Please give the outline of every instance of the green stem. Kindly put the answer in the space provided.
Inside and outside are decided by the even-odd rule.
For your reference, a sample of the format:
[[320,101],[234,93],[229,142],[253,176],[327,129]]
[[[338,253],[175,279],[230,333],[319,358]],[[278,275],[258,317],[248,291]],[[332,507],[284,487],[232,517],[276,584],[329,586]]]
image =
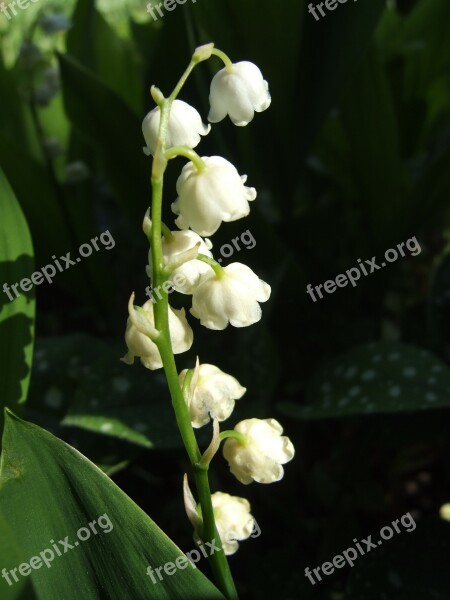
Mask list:
[[168,160],[180,156],[182,156],[190,160],[195,166],[200,173],[205,170],[206,166],[204,162],[201,158],[195,151],[191,149],[186,146],[178,146],[171,148],[165,152],[165,158]]
[[[238,596],[220,538],[216,529],[207,469],[200,465],[201,455],[190,419],[189,409],[185,401],[180,383],[170,338],[168,294],[160,287],[161,295],[154,306],[155,327],[160,331],[160,335],[156,341],[161,357],[171,396],[177,424],[193,470],[198,496],[200,501],[203,519],[203,528],[202,541],[213,542],[219,550],[209,556],[210,565],[219,588],[228,600],[237,600]],[[199,61],[192,61],[169,98],[162,103],[160,127],[157,146],[152,167],[152,229],[151,233],[152,269],[152,282],[154,287],[162,286],[168,275],[164,272],[162,243],[162,215],[163,181],[167,163],[165,143],[170,114],[171,105],[195,65]]]
[[226,273],[223,267],[215,260],[214,259],[203,254],[198,254],[196,258],[196,259],[201,261],[209,265],[214,271],[217,278],[218,279],[222,279],[225,275]]
[[243,434],[234,430],[229,430],[221,432],[219,438],[221,442],[226,439],[231,438],[235,439],[242,445],[246,445],[247,441],[247,437]]
[[209,556],[210,565],[219,588],[228,600],[238,600],[238,596],[230,570],[226,556],[223,550],[221,540],[216,528],[213,509],[211,499],[211,494],[208,477],[208,470],[198,465],[194,472],[197,490],[202,511],[203,525],[202,539],[205,541],[213,541],[220,550],[215,552]]
[[163,235],[166,241],[169,242],[173,240],[174,238],[174,236],[172,232],[169,227],[162,222],[161,225]]
[[216,56],[220,58],[223,62],[225,66],[227,72],[229,73],[232,71],[233,65],[233,64],[230,58],[222,51],[218,49],[214,48],[211,53],[211,54]]

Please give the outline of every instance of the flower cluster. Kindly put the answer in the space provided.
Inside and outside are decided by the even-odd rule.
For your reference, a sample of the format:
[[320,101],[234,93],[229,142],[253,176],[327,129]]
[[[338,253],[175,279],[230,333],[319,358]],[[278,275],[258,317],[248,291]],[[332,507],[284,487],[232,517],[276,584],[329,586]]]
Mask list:
[[[247,216],[257,193],[255,188],[246,186],[247,175],[241,175],[235,166],[221,156],[200,156],[193,150],[211,129],[211,125],[205,125],[197,110],[185,102],[171,97],[167,118],[167,102],[157,88],[152,88],[152,95],[158,105],[144,118],[142,130],[146,144],[143,151],[161,163],[161,152],[166,162],[180,155],[188,159],[176,183],[177,199],[172,205],[178,229],[174,231],[160,223],[157,231],[161,249],[156,252],[152,242],[147,271],[154,284],[156,276],[162,274],[169,288],[178,273],[183,284],[173,286],[176,291],[192,296],[191,314],[207,329],[222,330],[228,326],[245,327],[257,323],[262,315],[260,304],[269,300],[271,288],[246,265],[236,262],[224,267],[214,260],[210,237],[224,224]],[[294,457],[293,445],[276,420],[251,418],[238,423],[233,430],[219,432],[219,424],[231,416],[236,402],[247,392],[236,378],[217,367],[197,360],[196,369],[186,369],[179,373],[179,383],[193,428],[199,428],[214,420],[214,438],[204,457],[207,466],[224,439],[223,455],[229,464],[231,472],[242,484],[276,482],[283,477],[283,465]],[[234,64],[211,44],[196,50],[201,54],[216,55],[224,61],[225,67],[214,76],[211,84],[209,121],[216,124],[228,115],[236,126],[245,126],[254,118],[254,114],[268,108],[271,101],[267,83],[256,65],[246,61]],[[123,360],[129,364],[138,356],[146,368],[153,370],[163,367],[153,303],[149,301],[141,307],[133,306],[134,294],[129,302],[129,316],[125,337],[128,351]],[[238,549],[238,541],[250,537],[254,522],[247,500],[217,491],[212,497],[217,530],[221,535],[231,530],[235,536],[223,542],[225,554],[232,554]],[[183,311],[178,311],[168,306],[168,319],[172,352],[181,353],[189,349],[193,341],[193,334]],[[201,508],[197,506],[185,480],[185,500],[186,508],[199,540],[202,527]],[[148,212],[144,220],[143,229],[149,240],[154,242],[155,217]]]

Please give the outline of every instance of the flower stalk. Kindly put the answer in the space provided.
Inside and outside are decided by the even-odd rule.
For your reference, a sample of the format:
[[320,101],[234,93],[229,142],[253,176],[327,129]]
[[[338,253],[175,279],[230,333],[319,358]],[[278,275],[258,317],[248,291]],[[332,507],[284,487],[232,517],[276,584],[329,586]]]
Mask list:
[[[150,92],[157,106],[145,116],[142,127],[145,142],[144,153],[152,156],[152,207],[144,216],[143,229],[150,246],[147,271],[157,295],[140,307],[134,305],[134,294],[129,298],[129,315],[125,335],[128,351],[122,360],[131,365],[137,356],[149,370],[164,368],[177,423],[190,463],[199,503],[194,498],[185,474],[183,490],[186,513],[194,528],[194,540],[201,545],[207,544],[215,548],[209,559],[216,584],[228,600],[237,600],[237,594],[226,556],[236,553],[240,542],[251,537],[255,522],[248,500],[218,491],[211,495],[208,473],[210,465],[224,440],[222,453],[235,477],[245,485],[253,481],[266,484],[278,481],[284,476],[283,465],[294,457],[294,447],[277,420],[252,418],[240,422],[232,429],[220,433],[220,423],[228,419],[246,390],[237,379],[214,365],[197,360],[195,368],[178,372],[174,355],[191,349],[193,333],[183,309],[177,310],[169,305],[168,296],[170,289],[192,297],[190,312],[207,329],[222,330],[230,325],[237,328],[250,326],[261,320],[261,304],[269,300],[272,288],[246,265],[236,262],[223,266],[213,258],[211,237],[222,224],[246,217],[257,194],[256,190],[245,185],[248,176],[241,175],[235,166],[221,156],[201,156],[193,150],[210,130],[196,109],[176,97],[195,66],[214,55],[222,59],[225,65],[211,81],[209,122],[219,122],[228,115],[235,125],[244,126],[271,104],[268,86],[257,66],[247,61],[234,63],[211,43],[196,49],[186,70],[168,98],[154,85]],[[178,197],[171,207],[179,230],[171,231],[162,221],[164,177],[169,161],[177,157],[188,159],[176,183]],[[213,435],[209,447],[201,454],[194,431],[213,419]]]

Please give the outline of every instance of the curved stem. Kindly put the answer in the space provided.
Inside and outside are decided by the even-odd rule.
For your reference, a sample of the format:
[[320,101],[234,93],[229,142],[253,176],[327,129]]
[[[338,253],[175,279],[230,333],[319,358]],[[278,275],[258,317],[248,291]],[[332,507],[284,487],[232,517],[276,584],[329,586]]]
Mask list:
[[195,151],[191,149],[186,146],[178,146],[171,148],[165,152],[165,158],[168,160],[180,156],[187,158],[192,162],[197,169],[198,172],[201,172],[205,170],[206,166],[204,162],[201,158]]
[[237,431],[233,430],[229,430],[221,432],[219,438],[221,442],[226,439],[231,438],[235,439],[242,445],[246,445],[247,441],[247,437],[243,434]]
[[232,70],[233,64],[230,58],[222,51],[218,49],[214,48],[211,53],[211,54],[216,56],[220,58],[223,62],[225,66],[227,72],[230,73]]
[[217,278],[218,279],[222,279],[225,275],[226,274],[224,268],[214,259],[203,254],[198,254],[196,258],[196,259],[201,261],[209,265],[214,271]]

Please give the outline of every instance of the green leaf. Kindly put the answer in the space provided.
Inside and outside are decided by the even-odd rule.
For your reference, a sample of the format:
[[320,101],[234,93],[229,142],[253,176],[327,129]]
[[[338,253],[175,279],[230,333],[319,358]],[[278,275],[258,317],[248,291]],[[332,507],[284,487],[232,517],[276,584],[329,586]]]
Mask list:
[[124,343],[108,343],[89,335],[77,334],[39,340],[36,346],[34,383],[30,401],[34,420],[36,414],[46,412],[48,417],[45,422],[80,428],[114,439],[118,439],[147,448],[178,448],[183,445],[178,432],[165,378],[159,372],[148,372],[137,359],[135,366],[128,366],[119,360],[127,351]]
[[303,406],[288,402],[280,404],[279,409],[290,416],[308,419],[316,419],[364,414],[409,412],[441,408],[450,408],[450,369],[436,357],[427,351],[408,345],[400,343],[379,342],[361,346],[350,351],[325,365],[313,378],[307,393],[307,404]]
[[106,85],[113,90],[140,116],[143,110],[142,105],[143,93],[136,51],[128,40],[121,39],[96,8],[94,0],[79,0],[72,18],[73,25],[67,35],[67,52],[90,70]]
[[145,209],[145,201],[150,189],[150,162],[145,156],[142,150],[144,143],[142,136],[140,119],[136,116],[120,97],[74,59],[66,55],[59,54],[65,106],[68,115],[77,131],[94,144],[106,174],[114,188],[117,198],[123,209],[137,223],[142,220],[142,214]]
[[[147,574],[147,567],[156,568],[183,556],[182,552],[133,501],[96,467],[78,452],[49,433],[8,413],[4,438],[4,452],[0,476],[0,501],[3,513],[14,531],[21,550],[21,562],[27,562],[47,549],[52,551],[54,558],[48,569],[43,565],[31,575],[39,600],[103,600],[107,598],[111,600],[185,599],[190,598],[210,600],[224,598],[201,572],[189,565],[183,570],[178,569],[169,577],[163,572],[164,580],[155,584]],[[19,567],[13,556],[3,566],[8,570]],[[81,535],[87,536],[86,530],[79,536],[80,528],[87,527],[90,538],[79,542]],[[63,556],[57,555],[50,540],[55,540]],[[58,544],[67,537],[72,548]],[[7,584],[2,578],[0,585],[3,592]],[[94,520],[98,522],[93,529],[88,527]]]
[[[447,600],[450,586],[450,572],[447,565],[450,548],[450,524],[436,519],[419,520],[416,530],[408,531],[399,523],[399,534],[390,526],[395,535],[391,540],[382,541],[382,547],[371,550],[369,554],[358,558],[351,572],[349,583],[344,596],[344,600],[381,600],[423,600],[424,598],[436,600]],[[405,519],[408,529],[412,529],[409,518]],[[379,536],[373,536],[374,542],[381,541]]]
[[[0,293],[0,377],[1,385],[0,408],[2,413],[5,406],[19,412],[27,397],[33,353],[35,307],[34,285],[28,293],[19,288],[17,296],[11,287],[25,278],[29,279],[34,271],[33,250],[31,238],[27,224],[13,191],[2,170],[0,168],[0,200],[1,204],[0,237],[0,285],[4,286]],[[0,418],[0,431],[3,424],[3,413]]]
[[[21,552],[17,544],[14,533],[0,511],[0,564],[3,569],[4,565],[10,563],[20,564],[22,557]],[[5,579],[0,583],[1,595],[2,600],[36,600],[31,580],[24,579],[11,586],[5,584]]]

